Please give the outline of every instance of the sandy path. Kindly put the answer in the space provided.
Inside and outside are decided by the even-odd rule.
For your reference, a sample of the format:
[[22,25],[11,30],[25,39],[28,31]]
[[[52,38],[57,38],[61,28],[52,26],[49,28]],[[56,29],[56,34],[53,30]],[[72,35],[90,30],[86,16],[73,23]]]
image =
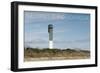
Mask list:
[[35,58],[25,58],[24,61],[39,61],[52,60],[69,60],[82,59],[88,59],[90,58],[86,56],[84,57],[79,57],[75,56],[77,57],[47,57]]

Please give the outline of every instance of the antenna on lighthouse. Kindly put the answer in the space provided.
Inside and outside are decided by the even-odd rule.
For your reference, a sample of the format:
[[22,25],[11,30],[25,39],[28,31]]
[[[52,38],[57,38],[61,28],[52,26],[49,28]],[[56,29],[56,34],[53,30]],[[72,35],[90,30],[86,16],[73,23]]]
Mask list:
[[53,25],[51,24],[49,24],[48,27],[49,39],[49,48],[52,49],[53,47]]

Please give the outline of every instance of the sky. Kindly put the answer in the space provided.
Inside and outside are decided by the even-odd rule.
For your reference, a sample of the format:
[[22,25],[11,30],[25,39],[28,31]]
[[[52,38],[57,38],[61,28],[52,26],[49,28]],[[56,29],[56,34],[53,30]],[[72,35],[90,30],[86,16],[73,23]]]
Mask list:
[[24,11],[24,45],[25,47],[40,48],[48,48],[49,46],[49,38],[48,29],[48,25],[51,24],[53,25],[53,47],[55,48],[64,49],[69,48],[76,49],[80,49],[89,50],[90,48],[90,14],[76,13],[69,13],[53,12],[48,12],[32,11]]

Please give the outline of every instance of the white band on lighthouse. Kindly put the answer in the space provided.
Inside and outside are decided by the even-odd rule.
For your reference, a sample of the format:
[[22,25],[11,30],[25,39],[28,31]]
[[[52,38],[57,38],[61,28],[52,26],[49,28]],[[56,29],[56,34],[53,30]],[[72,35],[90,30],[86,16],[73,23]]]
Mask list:
[[52,49],[53,49],[53,41],[49,41],[49,48]]

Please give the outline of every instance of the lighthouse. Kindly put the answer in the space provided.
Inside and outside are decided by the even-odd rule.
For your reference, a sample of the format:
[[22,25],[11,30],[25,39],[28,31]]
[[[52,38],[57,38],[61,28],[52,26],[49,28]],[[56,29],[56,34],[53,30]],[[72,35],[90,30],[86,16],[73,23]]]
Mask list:
[[53,25],[51,24],[49,24],[48,27],[49,39],[49,48],[52,49],[53,47]]

